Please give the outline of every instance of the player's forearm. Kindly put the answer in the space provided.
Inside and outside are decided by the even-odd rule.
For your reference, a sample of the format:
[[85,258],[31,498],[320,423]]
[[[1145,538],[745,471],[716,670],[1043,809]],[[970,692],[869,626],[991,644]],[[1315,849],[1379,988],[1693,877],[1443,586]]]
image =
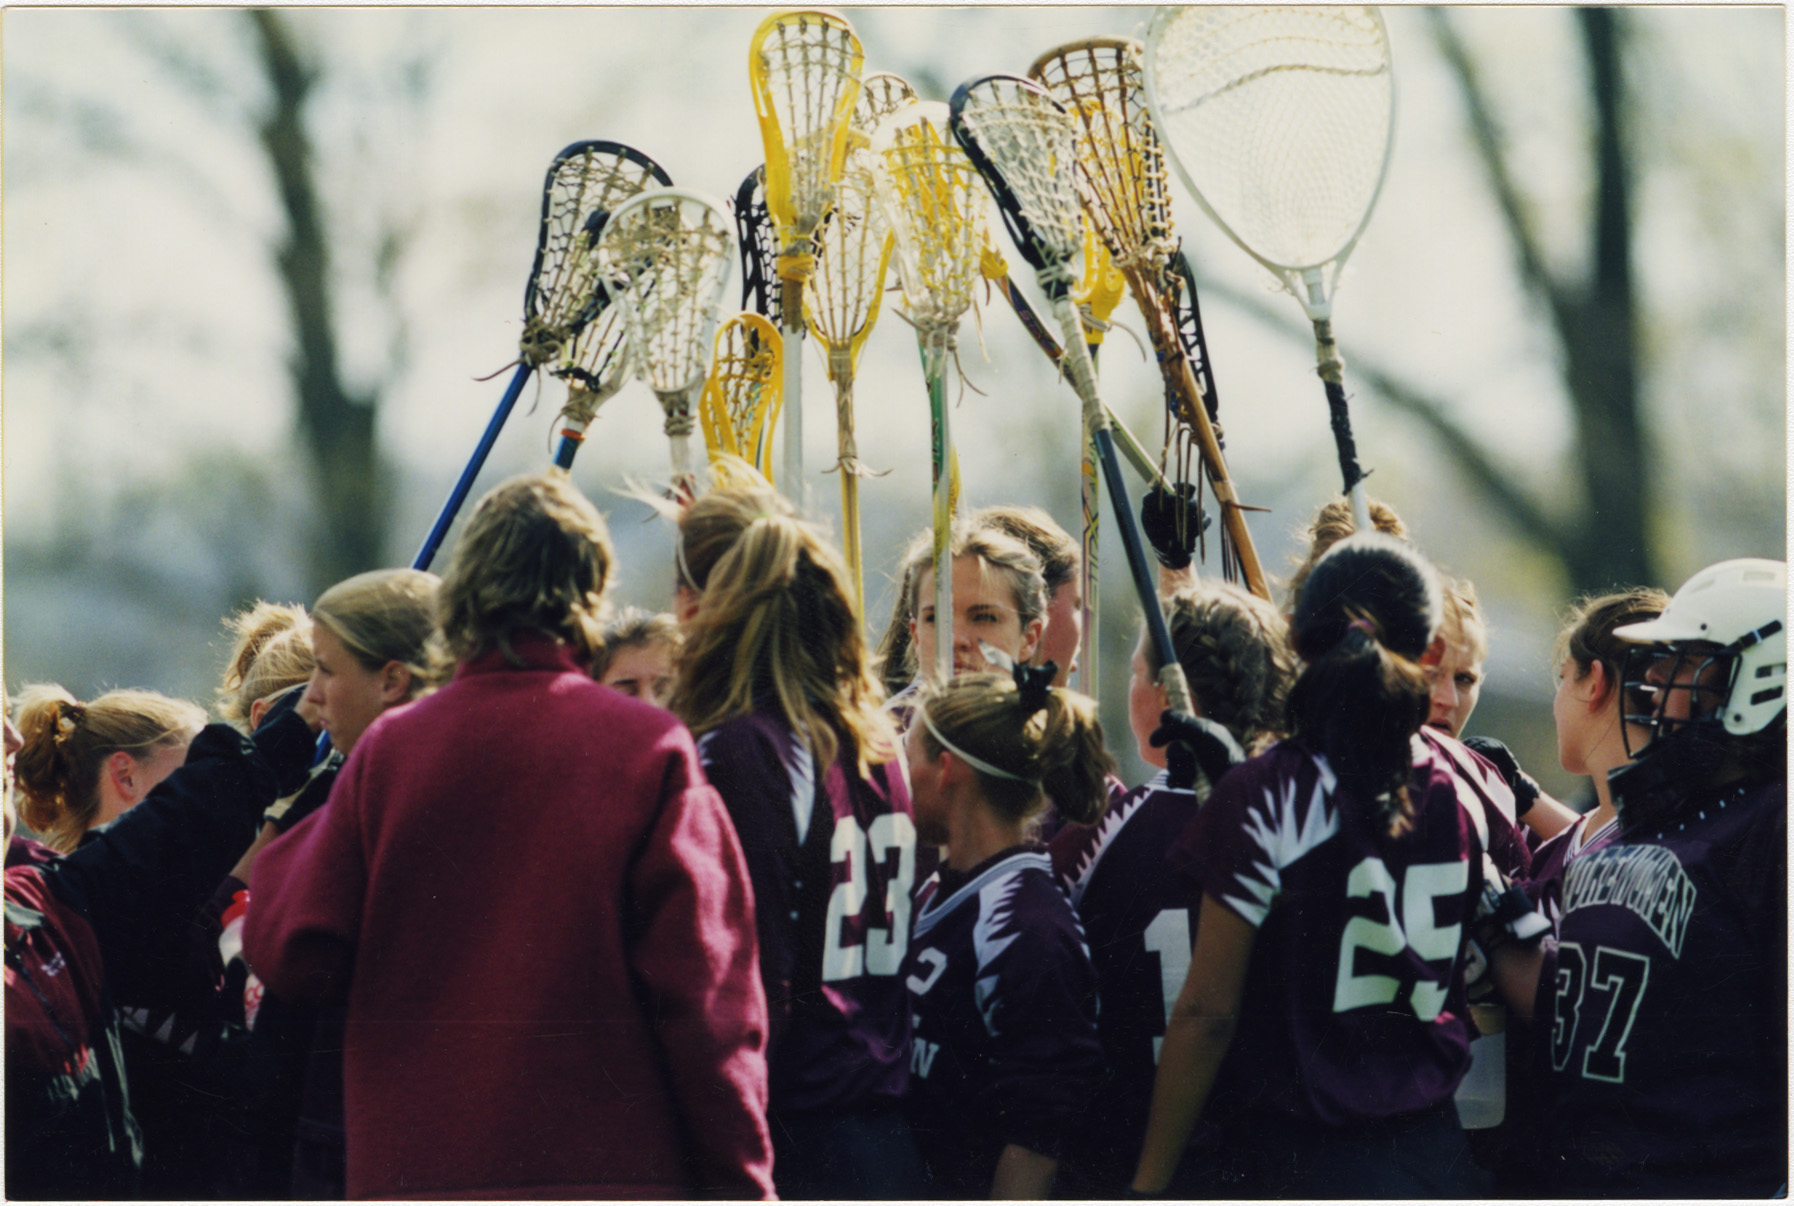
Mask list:
[[1539,942],[1520,943],[1516,942],[1499,947],[1490,957],[1490,975],[1498,994],[1518,1017],[1526,1021],[1533,1020],[1536,997],[1544,960],[1544,944]]
[[1185,1011],[1185,1003],[1180,1000],[1166,1029],[1141,1157],[1132,1185],[1137,1192],[1160,1194],[1168,1187],[1190,1135],[1202,1113],[1222,1061],[1232,1041],[1237,1024],[1236,1016],[1204,1016]]
[[1002,1150],[993,1179],[990,1196],[994,1200],[1043,1200],[1049,1196],[1057,1166],[1057,1160],[1033,1151],[1018,1144],[1010,1143]]

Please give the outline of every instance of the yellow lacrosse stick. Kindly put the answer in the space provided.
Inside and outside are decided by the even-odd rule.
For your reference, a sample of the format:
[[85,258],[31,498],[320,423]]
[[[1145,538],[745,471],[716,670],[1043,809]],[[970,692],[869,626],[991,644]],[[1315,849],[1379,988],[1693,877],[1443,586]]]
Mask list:
[[785,421],[784,454],[786,492],[802,505],[801,340],[805,331],[803,289],[814,268],[815,237],[834,202],[834,189],[844,167],[851,116],[859,94],[864,52],[846,19],[824,10],[795,10],[772,14],[758,26],[750,44],[749,75],[765,151],[765,189],[768,212],[779,238],[780,306],[784,338],[792,353],[784,358],[784,397],[792,408]]
[[711,464],[728,455],[751,463],[769,483],[773,481],[770,451],[782,401],[783,340],[776,328],[761,315],[748,311],[734,316],[719,327],[715,339],[713,365],[700,399],[699,416]]

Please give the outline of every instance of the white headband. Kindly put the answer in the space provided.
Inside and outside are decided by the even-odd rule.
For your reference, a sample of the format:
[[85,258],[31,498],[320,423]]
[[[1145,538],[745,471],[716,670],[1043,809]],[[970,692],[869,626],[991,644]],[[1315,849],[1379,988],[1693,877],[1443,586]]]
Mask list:
[[944,748],[980,772],[1002,779],[1025,783],[1032,783],[1036,781],[999,768],[967,753],[948,741],[933,723],[925,707],[920,707],[917,713],[931,736]]

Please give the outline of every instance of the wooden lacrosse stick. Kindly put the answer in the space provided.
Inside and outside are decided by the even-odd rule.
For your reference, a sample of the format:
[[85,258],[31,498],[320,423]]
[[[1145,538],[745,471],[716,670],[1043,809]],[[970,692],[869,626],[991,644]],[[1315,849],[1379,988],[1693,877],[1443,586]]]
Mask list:
[[537,248],[526,290],[518,367],[474,451],[414,557],[412,568],[427,569],[492,449],[528,378],[538,367],[560,355],[564,345],[594,317],[593,292],[596,281],[590,262],[591,239],[586,228],[589,216],[654,182],[670,183],[656,164],[631,148],[603,140],[586,140],[570,144],[555,156],[545,177]]
[[864,52],[846,19],[821,9],[775,13],[760,24],[750,43],[749,76],[765,150],[765,192],[767,208],[778,233],[781,325],[785,344],[785,489],[792,501],[803,505],[801,374],[801,341],[805,330],[803,288],[813,269],[814,239],[833,202],[833,188],[844,166],[850,117],[857,99]]
[[720,305],[737,249],[731,225],[723,205],[700,193],[672,187],[649,190],[624,203],[613,215],[596,247],[599,269],[624,316],[633,366],[655,393],[665,413],[665,430],[670,442],[675,497],[694,497],[696,484],[690,461],[689,437],[694,425],[692,407],[706,380]]
[[700,398],[699,416],[712,464],[729,455],[747,461],[770,482],[771,435],[782,401],[782,338],[771,322],[757,313],[743,312],[724,322],[716,332],[713,365]]
[[840,179],[831,216],[817,236],[818,252],[808,315],[810,329],[827,350],[829,379],[835,385],[844,549],[859,609],[864,610],[863,569],[857,479],[870,472],[859,460],[854,436],[853,385],[858,354],[877,319],[894,238],[877,202],[865,136],[855,131],[853,137],[863,144],[853,149]]
[[951,102],[953,132],[990,188],[1013,242],[1036,270],[1037,279],[1050,300],[1064,336],[1066,370],[1081,400],[1085,427],[1096,445],[1137,593],[1161,668],[1160,679],[1172,709],[1191,711],[1191,696],[1183,670],[1175,655],[1119,467],[1113,438],[1072,294],[1072,263],[1080,250],[1083,230],[1074,176],[1076,121],[1037,84],[1015,76],[989,76],[959,86]]
[[1294,7],[1160,8],[1149,27],[1143,56],[1144,88],[1153,120],[1171,163],[1193,197],[1232,240],[1267,268],[1301,302],[1315,332],[1318,374],[1324,382],[1339,464],[1357,530],[1371,528],[1342,379],[1343,367],[1331,326],[1331,297],[1346,259],[1364,231],[1386,175],[1393,136],[1394,85],[1387,31],[1376,7]]
[[1148,114],[1140,42],[1126,38],[1094,38],[1049,50],[1035,61],[1028,74],[1077,120],[1078,185],[1084,211],[1125,278],[1146,322],[1173,416],[1192,433],[1210,486],[1222,510],[1225,537],[1222,562],[1225,576],[1238,572],[1253,593],[1268,600],[1269,590],[1213,423],[1212,381],[1205,350],[1199,359],[1206,381],[1192,372],[1190,349],[1182,337],[1177,302],[1182,297],[1194,308],[1194,279],[1177,275],[1182,258],[1171,232],[1171,206],[1160,141]]
[[936,648],[934,652],[937,682],[950,678],[953,617],[949,547],[954,500],[950,416],[945,394],[946,370],[955,353],[957,328],[971,304],[979,269],[984,199],[976,170],[946,132],[947,107],[937,102],[914,102],[900,108],[882,120],[872,141],[875,187],[893,234],[906,320],[916,328],[930,398]]

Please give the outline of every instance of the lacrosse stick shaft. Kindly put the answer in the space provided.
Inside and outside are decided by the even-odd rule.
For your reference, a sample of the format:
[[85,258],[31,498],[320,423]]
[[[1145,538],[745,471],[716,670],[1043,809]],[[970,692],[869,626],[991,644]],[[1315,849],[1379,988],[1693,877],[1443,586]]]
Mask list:
[[924,346],[923,356],[930,401],[932,444],[931,448],[933,555],[935,613],[935,682],[945,684],[952,676],[952,646],[955,620],[952,597],[951,535],[953,504],[950,464],[951,450],[950,413],[946,401],[945,355],[943,350]]
[[[1174,493],[1169,483],[1141,442],[1122,421],[1105,403],[1104,408],[1120,453],[1146,486],[1159,488],[1168,494]],[[994,282],[1037,345],[1056,367],[1061,365],[1064,351],[1009,276]]]
[[1097,388],[1095,374],[1082,336],[1081,321],[1068,293],[1053,304],[1065,338],[1067,371],[1082,403],[1085,420],[1098,455],[1135,587],[1162,672],[1161,679],[1171,708],[1191,712],[1191,699],[1187,683],[1176,657],[1155,589],[1153,570],[1149,567],[1139,532],[1138,521],[1128,499],[1110,429]]
[[430,566],[447,532],[485,462],[534,367],[526,362],[520,364],[468,463],[444,504],[412,563],[412,568],[422,570]]
[[1099,646],[1098,631],[1100,616],[1099,536],[1101,495],[1097,467],[1097,453],[1093,439],[1094,432],[1087,428],[1083,433],[1079,470],[1082,525],[1080,548],[1080,588],[1082,595],[1082,645],[1079,656],[1079,687],[1085,694],[1096,697],[1099,687]]
[[1313,319],[1317,350],[1317,371],[1325,386],[1332,428],[1345,491],[1349,495],[1355,530],[1362,532],[1372,531],[1364,485],[1365,475],[1358,462],[1342,378],[1343,364],[1332,336],[1330,319]]
[[1269,600],[1270,592],[1235,489],[1230,478],[1218,438],[1179,335],[1172,324],[1161,294],[1144,278],[1130,275],[1130,284],[1149,323],[1149,331],[1164,381],[1169,402],[1194,433],[1209,483],[1221,507],[1223,522],[1231,539],[1248,589],[1258,597]]
[[782,332],[784,351],[782,401],[784,433],[782,472],[786,496],[801,509],[804,505],[803,466],[803,434],[801,392],[801,350],[805,329],[803,317],[803,281],[792,277],[781,277],[781,314],[784,324]]
[[857,609],[864,615],[863,568],[858,490],[860,468],[853,433],[853,367],[850,353],[837,359],[836,381],[839,461],[838,468],[841,479],[843,548],[846,557]]

